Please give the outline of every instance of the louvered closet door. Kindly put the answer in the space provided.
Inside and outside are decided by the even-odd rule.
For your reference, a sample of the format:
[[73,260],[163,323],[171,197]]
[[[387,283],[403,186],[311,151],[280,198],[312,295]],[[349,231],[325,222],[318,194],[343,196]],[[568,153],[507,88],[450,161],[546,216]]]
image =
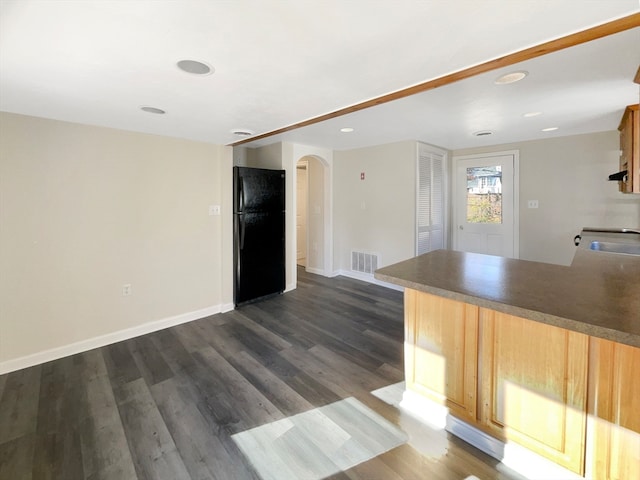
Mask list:
[[434,250],[446,248],[445,209],[446,154],[423,144],[418,144],[417,175],[417,197],[416,201],[417,223],[416,254],[419,255]]

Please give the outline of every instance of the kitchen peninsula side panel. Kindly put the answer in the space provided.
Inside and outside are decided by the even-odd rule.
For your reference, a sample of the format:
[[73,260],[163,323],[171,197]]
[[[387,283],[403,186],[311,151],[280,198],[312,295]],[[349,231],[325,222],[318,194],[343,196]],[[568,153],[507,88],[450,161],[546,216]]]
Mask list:
[[476,417],[478,322],[478,307],[437,296],[406,289],[405,294],[405,373],[407,388],[448,407],[452,413],[463,419],[475,421]]

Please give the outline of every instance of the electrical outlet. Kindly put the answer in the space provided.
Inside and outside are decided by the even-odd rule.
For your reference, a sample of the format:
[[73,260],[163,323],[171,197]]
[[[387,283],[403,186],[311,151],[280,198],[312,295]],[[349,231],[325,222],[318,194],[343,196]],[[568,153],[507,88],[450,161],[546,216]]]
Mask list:
[[528,208],[533,209],[537,209],[538,207],[538,200],[529,200],[528,203]]
[[122,295],[124,296],[128,296],[132,294],[132,288],[131,284],[124,284],[122,287]]
[[217,216],[221,214],[221,209],[220,205],[210,205],[209,208],[209,215],[212,216]]

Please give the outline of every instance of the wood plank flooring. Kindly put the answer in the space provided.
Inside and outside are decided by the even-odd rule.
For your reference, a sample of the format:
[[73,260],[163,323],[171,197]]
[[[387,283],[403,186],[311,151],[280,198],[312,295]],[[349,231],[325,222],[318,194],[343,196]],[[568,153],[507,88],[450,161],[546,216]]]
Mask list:
[[[403,306],[400,292],[342,277],[328,279],[298,270],[298,290],[235,310],[15,372],[0,377],[0,480],[80,479],[149,480],[261,479],[260,475],[233,439],[233,435],[311,411],[349,398],[395,425],[401,425],[402,412],[370,393],[403,380]],[[410,441],[328,478],[335,479],[509,479],[518,477],[481,452],[446,433],[413,426]],[[438,446],[425,454],[411,444],[417,440]],[[288,462],[318,461],[299,457]]]

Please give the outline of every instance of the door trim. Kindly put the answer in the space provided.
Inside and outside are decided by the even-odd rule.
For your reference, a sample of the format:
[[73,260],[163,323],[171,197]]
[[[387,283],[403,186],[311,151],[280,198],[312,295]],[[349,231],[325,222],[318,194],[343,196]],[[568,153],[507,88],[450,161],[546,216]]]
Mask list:
[[[304,190],[306,206],[305,217],[305,272],[309,262],[309,194],[309,162],[304,157],[296,162],[296,177],[295,181],[296,195],[296,201],[295,205],[296,209],[296,228],[297,226],[298,202],[300,200],[297,195],[299,178],[298,174],[298,170],[305,170],[305,183]],[[296,266],[298,261],[297,254],[298,241],[297,232],[297,227],[296,230]]]
[[506,150],[504,151],[495,151],[483,153],[456,156],[452,156],[451,185],[452,194],[451,199],[451,218],[452,216],[451,228],[452,248],[456,246],[458,242],[458,234],[456,226],[458,225],[457,212],[457,189],[456,174],[459,160],[481,159],[498,156],[512,155],[514,160],[513,171],[513,203],[513,251],[514,253],[513,258],[519,258],[519,226],[520,210],[519,189],[520,185],[519,180],[519,150]]

